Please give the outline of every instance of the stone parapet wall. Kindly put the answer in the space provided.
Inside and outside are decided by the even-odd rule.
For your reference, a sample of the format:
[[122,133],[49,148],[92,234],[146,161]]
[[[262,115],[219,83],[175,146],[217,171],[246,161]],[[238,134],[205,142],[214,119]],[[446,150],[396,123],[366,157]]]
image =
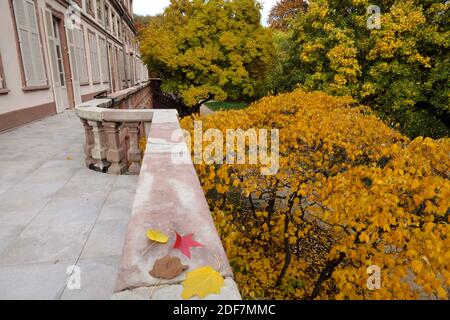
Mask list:
[[[173,161],[173,154],[181,150],[187,151],[187,146],[183,138],[173,142],[173,138],[180,129],[177,110],[154,110],[152,121],[148,136],[148,142],[141,169],[131,219],[129,225],[119,272],[114,299],[181,299],[182,283],[186,276],[185,272],[173,280],[162,280],[154,278],[149,274],[156,260],[168,255],[180,258],[183,264],[189,266],[188,272],[203,266],[212,266],[226,279],[220,294],[206,297],[208,299],[242,299],[233,278],[233,274],[213,221],[210,211],[194,166],[190,161],[179,164]],[[191,249],[191,260],[184,256],[180,251],[172,249],[175,241],[175,231],[182,235],[193,233],[196,241],[202,243],[204,247]],[[152,245],[145,234],[148,229],[160,230],[171,237],[167,245]]]
[[[112,298],[117,300],[136,299],[181,299],[182,283],[186,276],[185,272],[171,280],[161,280],[152,277],[149,273],[156,261],[168,255],[179,258],[183,264],[189,267],[187,272],[209,265],[224,277],[224,284],[219,294],[208,295],[205,299],[228,300],[237,300],[241,297],[233,277],[233,273],[216,229],[186,143],[182,135],[177,110],[156,110],[140,108],[142,102],[153,97],[147,83],[139,87],[131,88],[107,97],[92,100],[76,107],[76,113],[81,120],[85,129],[86,139],[85,145],[86,165],[91,168],[114,174],[130,173],[139,175],[139,180],[122,256],[115,292]],[[192,248],[190,259],[173,249],[176,232],[182,235],[194,234],[194,239],[205,246],[201,248]],[[170,236],[169,244],[161,245],[152,245],[146,234],[147,229],[158,230]],[[147,142],[145,153],[139,150],[139,140],[144,136]],[[174,161],[174,154],[179,156],[180,152],[185,156],[182,163]]]
[[83,123],[86,138],[84,149],[86,157],[85,162],[90,169],[112,174],[139,174],[142,157],[140,146],[141,141],[146,137],[146,127],[150,124],[153,114],[151,110],[152,93],[150,83],[149,82],[95,99],[76,106],[76,113]]

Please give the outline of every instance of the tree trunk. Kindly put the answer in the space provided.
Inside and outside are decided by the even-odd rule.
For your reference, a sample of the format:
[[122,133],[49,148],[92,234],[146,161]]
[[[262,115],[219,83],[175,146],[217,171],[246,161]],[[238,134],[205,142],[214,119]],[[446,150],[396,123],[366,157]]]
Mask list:
[[250,194],[248,197],[251,209],[252,212],[255,219],[257,218],[256,215],[256,209],[255,204],[254,204],[252,195]]
[[319,294],[322,287],[322,284],[329,279],[330,279],[334,271],[339,264],[343,261],[345,257],[345,253],[340,253],[338,258],[334,259],[335,260],[330,261],[321,273],[318,280],[317,281],[313,291],[310,297],[311,300],[314,300]]
[[202,104],[198,104],[196,105],[191,107],[191,114],[200,114],[200,109]]
[[277,199],[273,198],[268,201],[268,205],[266,209],[268,213],[267,220],[268,227],[270,232],[272,231],[272,227],[270,223],[273,217],[274,211],[275,213],[275,208],[276,200]]
[[[285,260],[284,265],[276,283],[276,287],[280,286],[282,281],[285,276],[290,264],[292,257],[291,250],[289,242],[289,237],[285,237],[284,245],[285,255]],[[285,234],[287,234],[289,230],[289,215],[287,212],[285,220],[284,233]]]

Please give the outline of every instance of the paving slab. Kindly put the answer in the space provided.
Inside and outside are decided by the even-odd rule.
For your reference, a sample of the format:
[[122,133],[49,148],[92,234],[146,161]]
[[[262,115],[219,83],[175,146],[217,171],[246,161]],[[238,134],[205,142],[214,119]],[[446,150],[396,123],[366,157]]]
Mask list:
[[34,263],[41,263],[45,262],[54,263],[59,261],[72,260],[76,261],[80,254],[92,228],[92,224],[79,223],[81,224],[64,224],[30,225],[5,249],[0,257],[0,266],[9,265],[16,265]]
[[82,164],[64,160],[51,160],[44,163],[44,164],[7,191],[1,194],[0,195],[0,203],[19,201],[26,199],[47,199],[51,197],[63,187],[78,170],[82,168]]
[[106,256],[121,255],[122,253],[124,241],[129,219],[116,219],[112,220],[97,221],[91,233],[82,253],[82,258],[104,257]]
[[[84,139],[84,130],[78,117],[71,110],[0,134],[0,299],[110,299],[116,281],[118,265],[138,178],[134,176],[113,176],[92,171],[85,167],[83,147]],[[84,274],[82,290],[66,290],[67,268],[75,264],[79,265]]]
[[0,160],[0,194],[1,194],[9,189],[26,177],[32,172],[41,166],[45,162],[42,160],[18,160],[14,160],[4,161]]
[[24,199],[20,201],[12,202],[0,203],[0,226],[26,226],[33,221],[38,214],[43,210],[50,201],[49,199],[44,199],[32,200]]
[[113,279],[117,278],[118,266],[121,256],[111,256],[108,257],[81,259],[77,264],[80,269],[80,274],[81,286],[79,290],[70,290],[66,288],[61,298],[63,300],[110,300],[113,294],[114,286],[115,283]]
[[67,269],[73,264],[73,260],[68,262],[30,264],[14,266],[0,266],[0,298],[3,300],[54,300],[59,299],[63,291],[66,286],[66,282],[68,278]]
[[101,221],[115,219],[129,219],[131,214],[136,191],[138,180],[138,176],[118,176],[103,206],[98,220]]
[[24,227],[18,226],[8,225],[4,225],[0,224],[0,254],[2,254],[2,252],[8,248],[8,247],[20,234],[23,231]]

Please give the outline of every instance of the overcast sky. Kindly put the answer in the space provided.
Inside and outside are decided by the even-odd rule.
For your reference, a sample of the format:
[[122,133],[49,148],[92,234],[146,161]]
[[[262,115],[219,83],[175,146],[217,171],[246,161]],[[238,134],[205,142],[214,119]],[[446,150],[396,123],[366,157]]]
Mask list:
[[[141,15],[154,15],[163,12],[165,7],[170,3],[170,0],[133,0],[134,9],[134,13]],[[261,4],[262,2],[264,7],[263,12],[263,24],[267,26],[267,18],[272,7],[278,0],[261,0]]]

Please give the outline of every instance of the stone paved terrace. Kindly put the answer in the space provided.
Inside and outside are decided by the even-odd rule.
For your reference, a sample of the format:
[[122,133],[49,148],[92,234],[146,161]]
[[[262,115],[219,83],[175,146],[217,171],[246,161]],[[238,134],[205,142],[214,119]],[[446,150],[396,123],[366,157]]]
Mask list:
[[[110,299],[114,290],[123,245],[137,184],[138,177],[125,175],[117,176],[94,172],[86,168],[83,153],[84,131],[79,119],[71,110],[61,114],[0,134],[0,299]],[[74,291],[66,290],[67,266],[78,265],[82,271],[82,289]]]

